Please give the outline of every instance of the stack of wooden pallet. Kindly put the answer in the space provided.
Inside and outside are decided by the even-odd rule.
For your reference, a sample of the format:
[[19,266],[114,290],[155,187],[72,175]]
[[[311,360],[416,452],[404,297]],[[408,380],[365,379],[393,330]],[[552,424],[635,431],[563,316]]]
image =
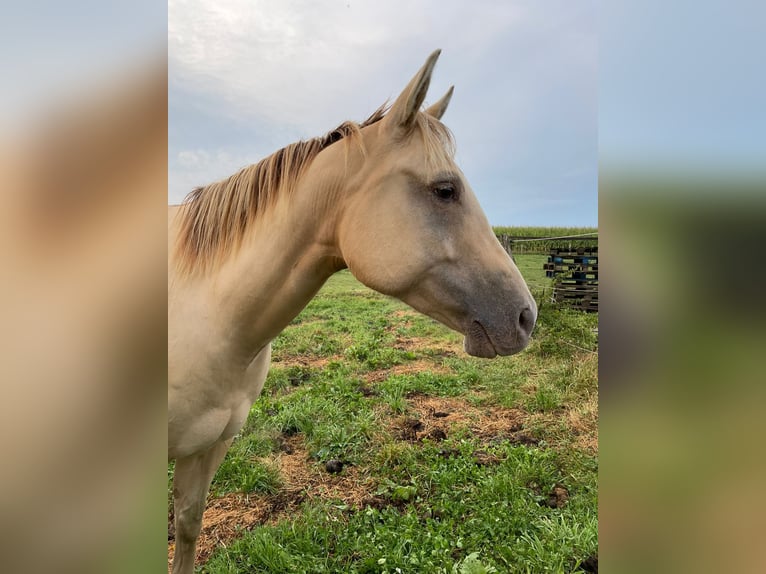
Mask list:
[[552,248],[548,257],[548,261],[544,265],[546,276],[554,278],[553,300],[557,302],[563,302],[574,308],[590,311],[598,311],[598,247],[581,247],[576,249],[566,248]]

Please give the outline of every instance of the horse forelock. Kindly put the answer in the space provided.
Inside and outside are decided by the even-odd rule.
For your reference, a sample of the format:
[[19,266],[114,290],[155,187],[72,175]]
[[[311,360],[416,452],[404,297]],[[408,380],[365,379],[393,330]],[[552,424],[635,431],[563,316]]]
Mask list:
[[425,157],[429,168],[435,169],[448,163],[454,159],[455,151],[455,144],[452,132],[439,120],[425,113],[419,113],[416,120],[417,128],[417,132],[421,135],[425,153]]
[[[198,187],[188,194],[181,205],[177,216],[178,230],[175,247],[176,271],[181,275],[203,274],[214,269],[240,245],[248,228],[274,205],[278,196],[288,195],[293,191],[305,170],[320,152],[338,141],[356,142],[364,154],[365,150],[359,135],[362,128],[378,123],[385,117],[389,107],[384,104],[361,123],[346,121],[323,136],[290,144],[258,162],[242,169],[228,178],[205,186]],[[435,165],[441,163],[454,156],[454,142],[451,132],[439,120],[419,112],[415,130],[421,134],[427,160]]]

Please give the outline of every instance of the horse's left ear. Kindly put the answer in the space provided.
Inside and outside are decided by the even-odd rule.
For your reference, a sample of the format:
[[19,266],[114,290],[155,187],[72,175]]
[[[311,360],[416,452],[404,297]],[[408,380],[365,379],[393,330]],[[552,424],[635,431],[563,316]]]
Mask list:
[[426,109],[425,113],[437,119],[441,119],[446,110],[448,106],[454,91],[454,86],[451,86],[443,97],[438,101]]
[[386,117],[390,126],[408,133],[414,125],[417,114],[423,104],[429,86],[432,73],[441,51],[436,49],[428,58],[423,66],[412,79],[395,101]]

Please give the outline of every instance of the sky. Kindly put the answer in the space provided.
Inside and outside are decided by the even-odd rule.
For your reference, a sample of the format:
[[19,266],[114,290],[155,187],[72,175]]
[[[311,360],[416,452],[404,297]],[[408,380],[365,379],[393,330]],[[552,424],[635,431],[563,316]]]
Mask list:
[[338,0],[170,0],[168,7],[169,115],[168,202],[177,204],[194,187],[219,180],[297,140],[322,135],[345,120],[361,121],[385,101],[394,99],[434,49],[442,48],[426,103],[433,103],[454,83],[455,93],[443,120],[456,136],[458,163],[493,225],[597,226],[598,114],[598,46],[595,2],[478,0],[473,2],[441,0],[406,1]]
[[602,166],[627,167],[637,172],[686,170],[704,177],[719,172],[741,175],[750,172],[764,173],[766,169],[766,115],[762,109],[766,98],[766,76],[764,70],[766,3],[740,0],[725,2],[686,0],[671,2],[660,0],[625,1],[613,0],[599,4],[599,149]]
[[50,110],[66,110],[68,106],[94,96],[93,90],[102,91],[109,85],[156,68],[165,60],[167,19],[164,5],[153,0],[35,0],[28,2],[4,2],[0,22],[0,66],[4,85],[0,92],[0,131],[12,133],[28,129],[30,123],[39,120],[44,124]]

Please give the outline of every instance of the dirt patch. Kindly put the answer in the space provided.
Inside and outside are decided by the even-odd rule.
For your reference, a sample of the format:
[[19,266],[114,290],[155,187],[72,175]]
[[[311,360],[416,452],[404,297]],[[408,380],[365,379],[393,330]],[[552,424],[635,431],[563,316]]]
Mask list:
[[544,492],[539,484],[535,482],[531,482],[526,486],[537,496],[540,506],[546,506],[550,508],[562,508],[569,502],[569,493],[566,487],[558,483],[554,485],[552,489],[543,496],[543,492]]
[[592,555],[584,560],[580,565],[579,569],[585,572],[592,574],[598,574],[598,555]]
[[537,413],[529,416],[529,426],[543,427],[553,429],[560,428],[562,421],[566,424],[564,434],[559,431],[553,432],[550,436],[546,436],[546,440],[552,445],[558,445],[567,448],[574,448],[593,455],[598,454],[598,393],[593,393],[585,399],[570,407],[560,411],[551,413]]
[[[496,406],[477,406],[462,398],[436,397],[424,395],[415,395],[409,398],[410,408],[408,417],[420,420],[423,424],[414,437],[404,431],[401,418],[392,420],[394,435],[404,440],[422,440],[427,437],[436,429],[439,436],[443,432],[448,436],[460,428],[467,428],[485,444],[499,443],[507,440],[514,444],[526,446],[537,446],[543,437],[551,447],[575,448],[591,454],[598,454],[598,394],[593,392],[587,399],[568,409],[553,413],[529,413],[521,409]],[[560,429],[562,420],[566,425],[565,434],[531,429]]]
[[[202,564],[206,562],[211,554],[218,546],[227,544],[232,540],[240,536],[242,532],[274,520],[276,516],[282,515],[287,507],[296,505],[300,501],[290,500],[284,495],[271,496],[263,495],[251,495],[239,493],[231,493],[218,498],[209,499],[203,518],[202,532],[198,540],[195,563]],[[175,542],[169,542],[168,549],[168,569],[171,566],[175,547]]]
[[427,351],[438,356],[452,357],[457,356],[463,352],[462,344],[458,343],[452,343],[444,342],[438,343],[430,338],[413,337],[409,338],[398,338],[395,344],[406,350],[419,351]]
[[567,424],[576,437],[576,445],[581,449],[594,454],[598,452],[598,395],[595,393],[588,397],[586,401],[566,412]]
[[400,365],[396,365],[390,368],[371,371],[364,375],[365,379],[368,383],[373,383],[380,382],[394,375],[412,374],[422,372],[430,372],[436,374],[450,374],[452,370],[428,360],[420,359]]
[[344,464],[341,472],[334,474],[327,472],[324,463],[313,460],[309,457],[308,452],[302,444],[302,435],[297,435],[286,440],[292,447],[292,452],[280,455],[277,460],[284,483],[283,491],[290,493],[302,493],[304,499],[327,498],[338,499],[350,506],[359,507],[360,503],[366,498],[376,485],[368,474],[359,467],[348,464]]
[[[353,508],[362,508],[366,502],[374,498],[372,494],[377,486],[365,472],[356,466],[344,465],[341,472],[333,475],[327,471],[324,463],[312,460],[303,444],[301,434],[281,438],[280,453],[276,455],[276,462],[279,467],[284,487],[275,495],[234,493],[209,499],[203,517],[202,530],[198,541],[195,564],[204,564],[215,549],[220,546],[225,546],[244,532],[262,524],[274,524],[294,513],[302,501],[320,498],[338,499]],[[170,539],[173,528],[169,522],[168,565],[170,569],[176,543]]]
[[416,418],[403,417],[405,418],[398,420],[396,424],[398,439],[413,442],[417,441],[418,437],[418,432],[423,430],[424,426],[423,422]]
[[[426,437],[442,441],[459,428],[466,428],[485,442],[508,440],[522,444],[537,444],[537,440],[526,432],[521,432],[529,416],[525,411],[494,406],[490,407],[475,406],[463,399],[456,398],[415,395],[409,399],[411,410],[410,415],[404,419],[394,419],[394,433],[404,440],[421,440]],[[420,427],[416,428],[407,420],[416,420],[420,422]]]
[[547,499],[544,501],[544,505],[553,508],[561,508],[565,506],[569,499],[569,494],[567,489],[560,484],[556,484],[549,493]]
[[474,461],[477,465],[482,466],[492,466],[496,465],[500,463],[502,459],[497,456],[480,449],[481,450],[477,450],[473,453]]
[[516,444],[528,446],[537,446],[541,440],[525,432],[516,432],[507,437],[513,444]]
[[358,392],[359,392],[365,397],[370,397],[377,396],[380,394],[377,390],[365,383],[360,383],[357,388]]
[[445,431],[439,428],[435,428],[426,436],[432,440],[437,442],[444,440],[448,437],[447,436]]
[[403,336],[397,335],[394,345],[394,349],[415,352],[427,352],[435,355],[448,357],[457,356],[463,352],[462,344],[436,341],[432,338],[412,336]]

